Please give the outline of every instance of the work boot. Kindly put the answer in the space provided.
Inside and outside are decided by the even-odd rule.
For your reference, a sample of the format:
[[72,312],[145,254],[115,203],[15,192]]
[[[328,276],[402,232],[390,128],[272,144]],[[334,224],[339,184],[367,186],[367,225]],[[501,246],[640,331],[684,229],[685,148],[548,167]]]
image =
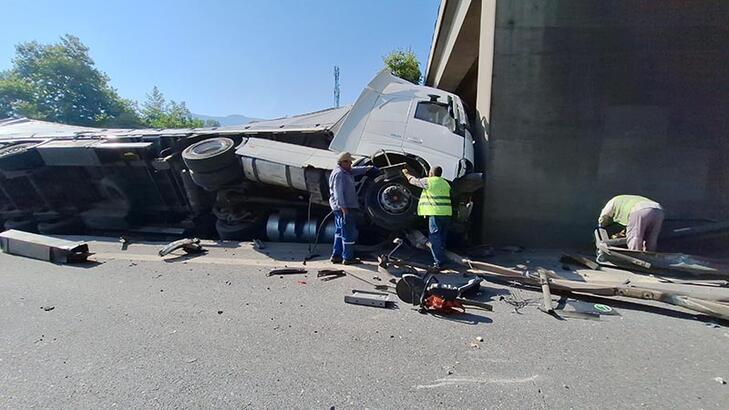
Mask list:
[[352,258],[354,259],[344,260],[343,259],[342,264],[345,265],[355,265],[362,264],[362,261],[358,258]]
[[342,257],[331,256],[330,261],[333,264],[341,264],[343,261]]

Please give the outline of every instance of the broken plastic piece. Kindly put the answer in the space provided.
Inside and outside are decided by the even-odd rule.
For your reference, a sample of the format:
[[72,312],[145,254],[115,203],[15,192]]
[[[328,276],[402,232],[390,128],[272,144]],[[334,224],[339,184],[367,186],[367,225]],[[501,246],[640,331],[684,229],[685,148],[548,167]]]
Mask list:
[[187,238],[171,242],[158,252],[160,257],[165,256],[174,251],[178,249],[181,249],[188,254],[193,254],[205,252],[201,244],[199,238]]
[[93,255],[89,251],[88,245],[84,242],[74,242],[42,235],[34,234],[17,230],[10,230],[0,233],[0,247],[5,253],[28,257],[35,259],[49,261],[55,263],[66,263],[83,262],[87,260],[88,256]]
[[298,274],[302,274],[307,273],[307,270],[303,268],[280,268],[278,269],[272,269],[272,270],[268,272],[267,276],[281,275]]
[[345,303],[385,308],[389,306],[392,306],[393,302],[389,300],[389,295],[385,293],[373,292],[358,290],[352,290],[352,295],[346,295],[344,299]]

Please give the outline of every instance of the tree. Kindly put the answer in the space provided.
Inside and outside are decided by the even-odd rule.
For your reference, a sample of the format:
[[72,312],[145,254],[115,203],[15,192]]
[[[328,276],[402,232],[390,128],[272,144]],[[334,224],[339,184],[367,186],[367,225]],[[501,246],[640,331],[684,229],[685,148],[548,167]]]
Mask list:
[[140,122],[132,102],[121,98],[109,84],[109,77],[97,69],[94,62],[89,55],[89,49],[76,37],[68,34],[60,38],[60,43],[45,45],[34,41],[17,44],[12,68],[8,71],[0,74],[0,116],[26,116],[30,118],[77,125],[92,126],[109,126],[130,127],[139,126]]
[[392,52],[383,59],[386,67],[395,75],[416,84],[420,83],[422,75],[420,69],[420,64],[412,50],[410,49],[405,50],[401,49],[397,49]]
[[165,113],[166,107],[166,102],[164,96],[160,91],[157,86],[154,86],[150,94],[146,94],[146,99],[144,103],[142,103],[142,107],[140,114],[145,123],[150,124],[156,121],[160,121]]
[[154,128],[199,128],[204,126],[205,122],[199,119],[193,118],[191,113],[184,102],[178,103],[174,101],[167,102],[160,90],[155,86],[150,94],[146,94],[147,100],[142,104],[141,117],[145,125]]

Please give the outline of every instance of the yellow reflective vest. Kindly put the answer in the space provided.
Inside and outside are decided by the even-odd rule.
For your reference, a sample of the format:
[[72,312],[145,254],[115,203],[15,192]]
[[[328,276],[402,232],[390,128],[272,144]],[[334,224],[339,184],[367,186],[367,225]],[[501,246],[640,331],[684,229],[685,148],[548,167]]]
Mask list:
[[450,196],[450,186],[448,182],[441,177],[427,177],[427,189],[423,189],[419,201],[417,214],[423,216],[451,216],[452,212]]

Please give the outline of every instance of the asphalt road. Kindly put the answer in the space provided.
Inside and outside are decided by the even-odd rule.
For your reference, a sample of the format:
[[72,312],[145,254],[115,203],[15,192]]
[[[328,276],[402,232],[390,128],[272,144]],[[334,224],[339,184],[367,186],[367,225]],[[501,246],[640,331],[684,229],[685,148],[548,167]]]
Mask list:
[[[123,253],[116,244],[92,243],[99,264],[66,267],[0,253],[0,408],[33,408],[459,408],[682,408],[726,409],[729,405],[729,386],[715,380],[718,376],[729,382],[729,328],[709,326],[685,313],[671,316],[619,307],[620,316],[605,316],[599,321],[553,319],[529,305],[518,314],[498,296],[509,295],[509,289],[487,283],[482,295],[493,297],[494,313],[469,310],[468,314],[446,318],[420,314],[402,302],[393,310],[344,304],[342,297],[353,289],[368,289],[368,285],[351,277],[322,282],[311,275],[265,277],[269,266],[299,265],[284,259],[298,259],[301,248],[270,249],[278,261],[252,250],[249,245],[216,247],[207,255],[192,259],[174,258],[163,261],[153,255],[159,247],[134,244]],[[377,273],[356,269],[357,275],[371,279]],[[538,293],[518,291],[521,298],[540,298]],[[309,264],[312,271],[326,263]]]

